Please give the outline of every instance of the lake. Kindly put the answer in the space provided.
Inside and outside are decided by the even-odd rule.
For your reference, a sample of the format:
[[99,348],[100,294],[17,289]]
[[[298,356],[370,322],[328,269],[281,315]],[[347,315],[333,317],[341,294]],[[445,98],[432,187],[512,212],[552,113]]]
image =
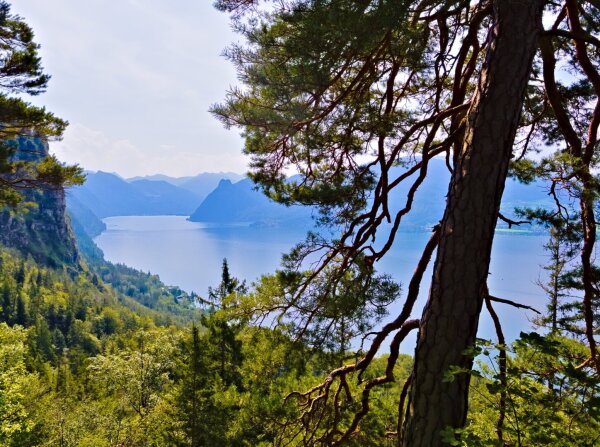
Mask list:
[[[120,216],[103,219],[108,229],[95,239],[109,261],[122,263],[141,270],[158,274],[165,283],[178,286],[189,292],[193,291],[205,297],[209,286],[217,286],[220,280],[222,258],[227,258],[232,274],[251,283],[262,275],[273,272],[278,267],[282,255],[303,238],[304,230],[296,228],[255,228],[244,224],[224,226],[187,221],[185,216]],[[548,237],[535,233],[498,231],[495,238],[488,284],[492,295],[524,303],[543,311],[547,302],[538,283],[546,274],[542,267],[549,258],[542,248]],[[396,280],[407,285],[429,233],[398,233],[392,249],[377,266],[379,272],[391,274]],[[520,330],[530,330],[529,320],[535,315],[530,312],[497,303],[494,307],[502,319],[507,337],[514,340]],[[495,339],[493,327],[484,308],[479,335],[484,338]],[[431,275],[430,271],[424,278],[420,299],[415,308],[418,317],[428,289]],[[391,307],[390,318],[396,315],[403,303]]]

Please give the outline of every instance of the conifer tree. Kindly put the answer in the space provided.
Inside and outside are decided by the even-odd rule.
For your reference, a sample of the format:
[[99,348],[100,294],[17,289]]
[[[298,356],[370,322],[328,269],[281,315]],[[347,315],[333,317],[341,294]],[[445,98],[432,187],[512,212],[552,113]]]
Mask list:
[[[197,327],[193,325],[190,332],[183,340],[180,363],[178,369],[181,375],[176,386],[172,406],[173,418],[181,428],[184,436],[173,436],[170,442],[174,444],[194,447],[207,446],[209,441],[217,438],[216,433],[220,431],[215,418],[216,409],[211,398],[215,390],[213,381],[217,377],[212,372],[208,362],[206,345],[201,338]],[[174,429],[172,434],[177,435]]]
[[[201,321],[203,326],[207,328],[207,336],[214,349],[207,354],[214,361],[223,385],[226,389],[229,385],[241,386],[241,377],[239,371],[242,362],[241,343],[237,338],[241,326],[239,322],[232,319],[230,312],[236,305],[239,296],[247,293],[245,283],[230,275],[229,267],[226,258],[222,264],[221,281],[217,288],[209,288],[209,295],[212,308],[207,316],[203,316]],[[216,313],[214,308],[219,309]]]
[[17,283],[17,285],[21,288],[23,287],[25,280],[26,272],[25,267],[25,263],[21,262],[18,269],[15,274],[15,279]]
[[30,189],[45,188],[55,188],[70,184],[77,184],[83,181],[82,170],[76,166],[64,166],[53,156],[47,156],[40,160],[15,160],[14,157],[19,138],[60,138],[68,123],[42,108],[34,106],[22,99],[23,95],[37,95],[45,91],[50,77],[44,73],[38,52],[39,46],[34,40],[34,34],[31,28],[22,18],[11,13],[9,3],[3,0],[0,4],[0,206],[8,205],[15,206],[22,200],[22,191]]
[[[359,379],[387,337],[395,333],[387,376],[366,383],[361,406],[345,427],[333,426],[322,436],[337,446],[350,438],[369,408],[368,397],[372,387],[393,380],[393,361],[406,334],[417,327],[419,331],[404,427],[396,433],[399,444],[411,447],[441,445],[443,430],[462,427],[466,421],[469,373],[445,380],[449,370],[470,371],[473,359],[465,351],[474,345],[482,304],[488,297],[487,281],[493,236],[514,142],[522,122],[521,113],[542,26],[543,0],[457,2],[443,1],[390,1],[300,0],[281,3],[261,11],[259,0],[220,0],[216,6],[234,13],[234,19],[248,46],[233,46],[228,53],[246,87],[229,91],[225,104],[214,106],[213,111],[228,126],[242,126],[246,138],[245,151],[251,155],[251,176],[269,196],[286,204],[321,205],[322,221],[340,230],[334,238],[311,235],[295,252],[297,269],[305,258],[319,255],[320,265],[297,289],[288,291],[288,305],[281,304],[280,309],[297,308],[312,316],[333,294],[323,294],[323,300],[306,305],[305,293],[313,281],[337,262],[339,275],[329,275],[329,290],[333,292],[347,269],[362,256],[371,267],[389,251],[404,216],[410,212],[418,190],[426,178],[429,159],[444,154],[451,174],[445,212],[426,246],[408,289],[404,309],[396,319],[377,333],[363,360],[337,371],[308,397],[321,400],[334,395],[331,383],[342,388],[346,375],[356,371]],[[420,320],[410,320],[422,276],[435,252],[435,263],[429,298]],[[398,207],[389,201],[390,191],[408,183],[406,198]],[[299,173],[299,182],[285,181],[285,173],[291,169]]]
[[22,293],[18,293],[16,299],[15,314],[14,323],[24,327],[28,326],[29,319],[27,310],[24,298],[23,299]]
[[201,324],[206,330],[201,334],[197,326],[193,325],[189,335],[183,340],[180,369],[181,375],[176,387],[174,401],[174,418],[184,435],[178,438],[176,434],[170,442],[177,445],[226,447],[238,445],[235,440],[229,439],[227,433],[237,411],[223,397],[227,392],[241,390],[242,386],[241,366],[243,361],[242,352],[242,344],[238,337],[242,324],[231,316],[230,312],[235,308],[240,295],[246,293],[245,283],[232,276],[226,258],[222,264],[220,283],[216,288],[209,288],[209,301],[200,301],[210,305],[201,319]]
[[44,318],[38,317],[35,323],[34,330],[32,334],[32,352],[34,357],[37,357],[37,362],[49,362],[53,363],[56,359],[56,354],[52,342],[52,334]]
[[12,292],[7,281],[5,281],[2,286],[2,321],[6,323],[10,324],[12,320],[12,315],[14,306],[12,298]]
[[201,422],[202,412],[201,392],[207,388],[207,381],[202,379],[206,377],[207,371],[206,365],[202,363],[202,355],[198,330],[195,324],[192,328],[191,347],[188,354],[187,362],[183,380],[182,396],[184,402],[188,403],[185,425],[186,433],[190,439],[190,445],[194,447],[199,446],[203,431]]

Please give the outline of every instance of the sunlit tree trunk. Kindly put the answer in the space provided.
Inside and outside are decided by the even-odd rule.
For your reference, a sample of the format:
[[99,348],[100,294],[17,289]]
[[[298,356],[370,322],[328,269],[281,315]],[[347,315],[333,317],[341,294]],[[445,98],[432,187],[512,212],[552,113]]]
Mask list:
[[412,386],[403,437],[402,445],[412,447],[443,445],[442,431],[464,426],[466,419],[469,375],[464,373],[448,377],[451,370],[470,370],[473,358],[464,352],[474,344],[487,281],[493,237],[513,144],[541,25],[542,0],[496,0],[495,4],[494,21],[488,41],[488,50],[472,106],[467,116],[467,124],[462,151],[458,156],[448,195],[446,210],[442,223],[440,242],[435,263],[430,295],[422,317],[416,352]]

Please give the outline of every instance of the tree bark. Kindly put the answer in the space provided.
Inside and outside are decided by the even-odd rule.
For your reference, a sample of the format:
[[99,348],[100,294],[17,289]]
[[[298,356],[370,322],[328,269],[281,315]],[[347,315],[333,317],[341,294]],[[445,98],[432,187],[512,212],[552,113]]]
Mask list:
[[540,29],[543,0],[495,0],[494,5],[494,20],[489,35],[488,50],[471,107],[468,114],[463,146],[450,185],[429,298],[422,317],[416,351],[412,386],[404,428],[402,445],[408,447],[443,446],[442,430],[463,427],[466,421],[468,391],[470,374],[455,374],[450,381],[448,375],[453,367],[470,371],[474,359],[464,352],[474,345],[480,313],[485,293],[494,232],[514,141]]

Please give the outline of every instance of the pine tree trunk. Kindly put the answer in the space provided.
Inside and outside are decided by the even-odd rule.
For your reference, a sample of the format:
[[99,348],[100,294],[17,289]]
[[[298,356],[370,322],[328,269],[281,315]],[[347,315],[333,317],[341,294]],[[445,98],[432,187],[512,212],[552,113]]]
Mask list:
[[473,358],[463,353],[474,344],[487,281],[493,236],[512,149],[541,23],[542,0],[495,0],[494,21],[488,43],[488,50],[471,109],[468,115],[463,147],[450,186],[433,276],[429,299],[423,313],[415,356],[413,379],[402,444],[407,447],[443,446],[442,430],[463,427],[466,420],[469,374],[456,374],[451,381],[447,376],[453,367],[470,370]]

